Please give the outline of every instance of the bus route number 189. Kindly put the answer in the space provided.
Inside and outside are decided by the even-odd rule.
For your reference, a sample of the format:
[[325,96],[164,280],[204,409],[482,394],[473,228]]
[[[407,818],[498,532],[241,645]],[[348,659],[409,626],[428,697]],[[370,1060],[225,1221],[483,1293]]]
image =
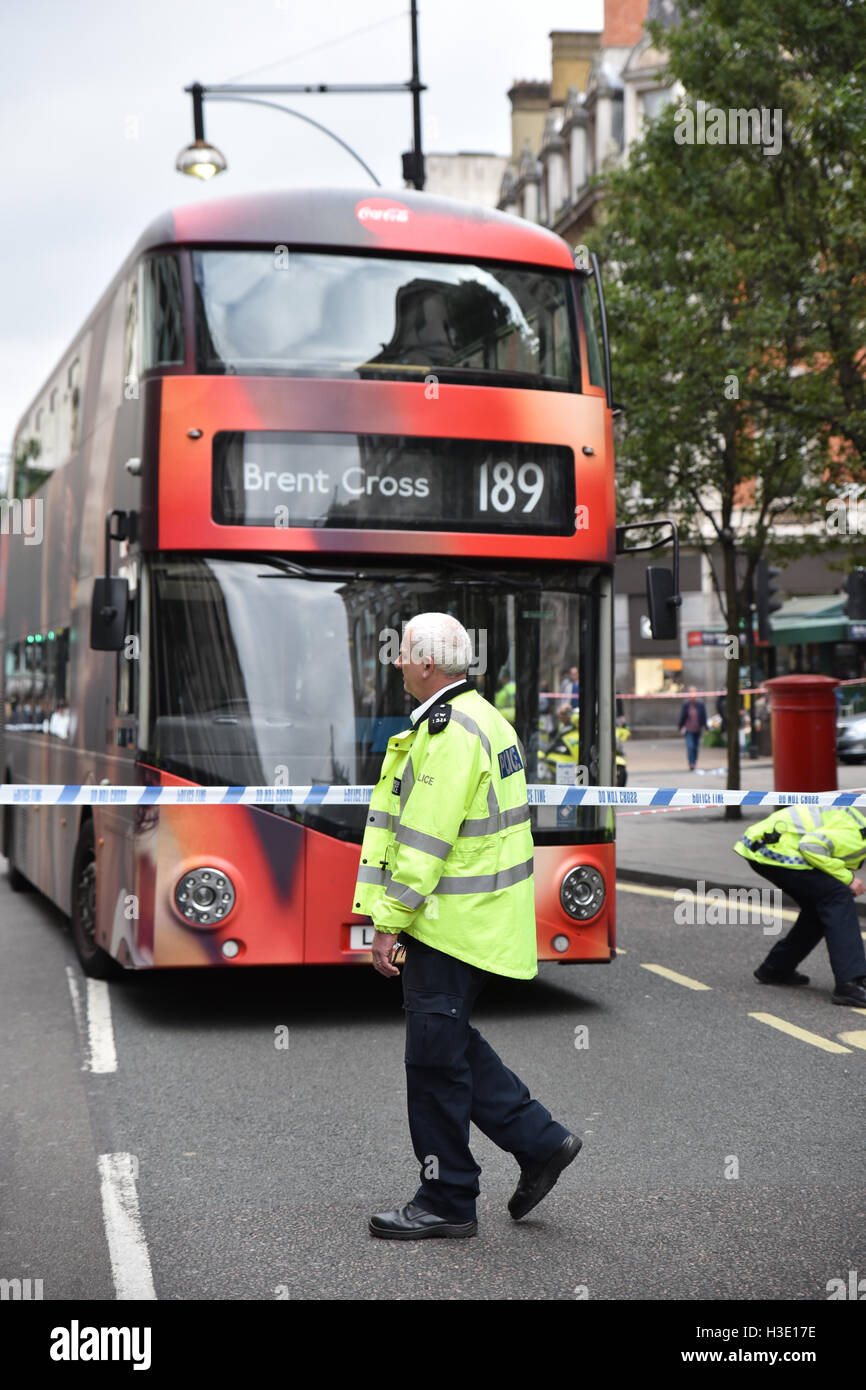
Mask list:
[[540,465],[530,462],[524,463],[517,469],[515,490],[515,470],[510,463],[502,461],[492,465],[492,479],[489,475],[489,466],[486,461],[481,465],[479,484],[479,511],[485,512],[492,508],[500,513],[513,511],[517,500],[524,500],[518,497],[518,492],[527,497],[521,512],[532,512],[541,498],[544,488],[544,476]]

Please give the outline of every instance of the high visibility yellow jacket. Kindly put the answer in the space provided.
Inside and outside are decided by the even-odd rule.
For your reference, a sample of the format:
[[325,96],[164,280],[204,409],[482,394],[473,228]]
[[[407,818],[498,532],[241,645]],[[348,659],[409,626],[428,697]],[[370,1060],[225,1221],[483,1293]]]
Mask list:
[[475,690],[465,685],[434,704],[413,727],[391,737],[372,796],[353,901],[354,911],[371,917],[377,930],[390,933],[406,932],[429,945],[487,971],[515,978],[532,978],[538,973],[532,847],[522,746],[509,722]]
[[832,808],[824,810],[792,805],[783,808],[753,825],[733,848],[745,858],[776,867],[795,869],[821,869],[846,884],[851,884],[854,872],[866,858],[866,815],[857,808]]
[[548,763],[554,765],[559,762],[579,762],[579,730],[575,727],[570,728],[560,727],[545,751],[543,756]]
[[513,679],[505,683],[496,693],[494,697],[495,706],[510,724],[514,724],[516,713],[516,683]]

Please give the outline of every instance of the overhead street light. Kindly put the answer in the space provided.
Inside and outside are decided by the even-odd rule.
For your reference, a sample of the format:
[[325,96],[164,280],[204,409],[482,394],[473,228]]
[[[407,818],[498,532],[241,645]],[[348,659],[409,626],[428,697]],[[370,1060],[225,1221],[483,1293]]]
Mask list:
[[305,121],[333,139],[361,165],[377,186],[381,186],[377,177],[356,151],[326,126],[299,112],[272,101],[262,100],[263,94],[366,94],[393,92],[411,93],[413,101],[413,148],[402,156],[403,178],[419,190],[424,189],[425,175],[421,133],[420,94],[427,87],[420,82],[418,53],[417,0],[411,0],[412,78],[406,83],[371,84],[220,84],[208,86],[195,82],[185,89],[193,99],[194,141],[179,153],[175,167],[180,172],[206,181],[228,168],[223,153],[205,139],[203,109],[204,99],[243,101],[272,107]]

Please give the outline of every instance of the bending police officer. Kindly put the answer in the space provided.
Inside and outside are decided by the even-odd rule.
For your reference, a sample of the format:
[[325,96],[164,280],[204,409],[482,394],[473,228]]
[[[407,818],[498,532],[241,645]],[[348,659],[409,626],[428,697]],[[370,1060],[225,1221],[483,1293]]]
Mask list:
[[864,892],[864,884],[853,872],[866,860],[866,815],[856,807],[832,808],[825,811],[790,804],[755,824],[732,848],[751,862],[755,871],[788,894],[802,909],[791,931],[777,943],[754,973],[759,982],[788,985],[808,984],[808,977],[795,968],[824,936],[835,981],[833,1003],[866,1007],[866,955],[854,898]]

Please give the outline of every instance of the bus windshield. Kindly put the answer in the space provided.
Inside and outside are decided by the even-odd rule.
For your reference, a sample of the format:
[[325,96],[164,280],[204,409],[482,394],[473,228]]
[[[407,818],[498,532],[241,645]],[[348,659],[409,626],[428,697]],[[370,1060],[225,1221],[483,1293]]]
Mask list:
[[193,250],[197,367],[200,373],[278,374],[422,381],[429,373],[450,381],[565,390],[577,390],[574,314],[567,275],[500,265],[289,251],[283,261],[271,250]]
[[[162,555],[151,562],[150,721],[142,732],[144,761],[202,785],[369,785],[377,779],[389,736],[406,727],[416,702],[404,692],[401,673],[393,666],[406,620],[419,611],[451,611],[469,631],[476,657],[468,678],[513,723],[525,751],[527,780],[605,782],[611,772],[598,740],[599,678],[597,660],[600,595],[609,578],[599,566],[575,566],[539,575],[528,570],[509,570],[501,575],[438,561],[409,575],[378,563],[339,577],[333,569],[301,573],[277,557],[198,557]],[[608,820],[607,810],[561,811],[549,806],[532,808],[535,840],[597,838]],[[268,807],[340,838],[361,841],[366,806]],[[567,726],[574,758],[587,769],[582,777],[556,775],[546,755]]]

